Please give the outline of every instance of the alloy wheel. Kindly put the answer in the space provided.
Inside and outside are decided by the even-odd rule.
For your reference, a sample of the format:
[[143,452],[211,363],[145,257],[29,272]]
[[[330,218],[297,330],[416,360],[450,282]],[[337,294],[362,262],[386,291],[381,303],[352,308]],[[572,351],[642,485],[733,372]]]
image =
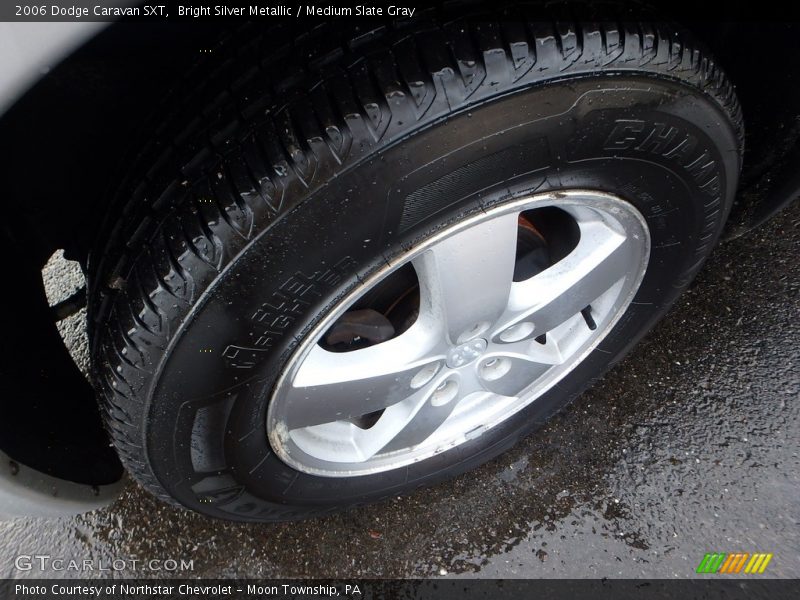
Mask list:
[[[276,385],[268,409],[267,431],[272,447],[284,462],[303,472],[332,477],[362,475],[395,469],[427,458],[479,436],[524,408],[561,380],[601,343],[631,302],[647,268],[651,239],[644,219],[632,205],[615,196],[594,191],[575,190],[534,195],[492,208],[440,231],[400,256],[339,303],[313,330],[293,353]],[[417,300],[407,326],[393,326],[386,315],[358,304],[400,272],[414,270]],[[546,245],[547,264],[534,268],[521,240],[531,232]],[[354,344],[331,347],[331,333],[344,323],[349,323]],[[561,214],[538,224],[537,214]],[[542,249],[534,244],[534,253],[541,259]]]

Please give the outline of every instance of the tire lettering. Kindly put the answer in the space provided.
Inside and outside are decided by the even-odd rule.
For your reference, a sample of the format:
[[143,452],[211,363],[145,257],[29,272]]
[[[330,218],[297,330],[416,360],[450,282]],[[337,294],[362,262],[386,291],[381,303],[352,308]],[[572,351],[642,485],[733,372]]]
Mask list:
[[636,151],[649,152],[656,154],[663,152],[669,145],[675,137],[678,132],[677,128],[660,123],[656,123],[644,141],[636,147]]
[[603,149],[615,151],[632,149],[637,152],[647,153],[673,160],[687,171],[703,192],[712,197],[717,197],[721,191],[718,163],[705,148],[698,154],[699,141],[696,137],[664,123],[647,123],[643,120],[627,119],[619,119],[603,145]]
[[283,338],[286,332],[298,318],[306,313],[312,301],[323,296],[325,292],[341,283],[355,264],[355,260],[350,257],[346,257],[327,269],[308,274],[299,271],[291,276],[253,313],[250,320],[261,327],[250,335],[255,341],[246,346],[231,344],[221,353],[227,367],[237,369],[251,369],[261,362],[269,351]]
[[630,148],[633,144],[639,140],[639,135],[644,129],[646,122],[639,120],[618,119],[616,123],[615,127],[602,147],[606,150],[622,150]]

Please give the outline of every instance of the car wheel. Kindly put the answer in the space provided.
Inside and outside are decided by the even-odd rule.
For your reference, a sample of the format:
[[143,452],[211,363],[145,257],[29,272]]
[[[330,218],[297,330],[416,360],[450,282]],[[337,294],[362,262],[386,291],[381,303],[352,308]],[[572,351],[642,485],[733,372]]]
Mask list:
[[127,467],[144,486],[161,497],[213,517],[264,522],[305,517],[393,496],[462,473],[498,455],[578,395],[617,361],[663,315],[714,247],[735,193],[742,149],[741,115],[731,86],[711,58],[683,33],[643,24],[632,27],[477,23],[472,21],[376,32],[342,51],[322,42],[334,33],[320,29],[291,52],[307,61],[300,74],[264,87],[263,78],[282,72],[281,53],[242,79],[209,105],[184,103],[172,143],[151,145],[119,191],[126,205],[105,229],[90,268],[94,371],[111,433]]

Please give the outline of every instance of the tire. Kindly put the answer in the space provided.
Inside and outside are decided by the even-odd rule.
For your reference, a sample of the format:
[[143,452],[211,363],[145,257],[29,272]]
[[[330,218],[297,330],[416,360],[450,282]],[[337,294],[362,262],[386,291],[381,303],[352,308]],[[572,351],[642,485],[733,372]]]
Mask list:
[[[666,311],[698,271],[719,236],[736,190],[743,140],[741,113],[733,89],[712,58],[684,33],[663,26],[555,25],[462,22],[385,29],[344,46],[325,28],[264,60],[257,52],[230,50],[242,75],[217,95],[213,83],[184,103],[140,157],[119,193],[125,205],[110,218],[90,263],[90,310],[94,373],[111,435],[126,467],[145,488],[161,498],[213,517],[244,521],[271,521],[304,518],[404,493],[466,471],[500,454],[568,403],[622,357]],[[512,416],[478,436],[422,460],[377,473],[335,477],[321,476],[290,466],[270,442],[265,426],[271,392],[299,345],[340,302],[385,265],[447,227],[532,194],[554,194],[556,206],[565,189],[614,194],[640,213],[650,234],[649,262],[634,298],[601,342],[553,387]],[[291,47],[291,56],[309,57],[297,77],[277,79]]]

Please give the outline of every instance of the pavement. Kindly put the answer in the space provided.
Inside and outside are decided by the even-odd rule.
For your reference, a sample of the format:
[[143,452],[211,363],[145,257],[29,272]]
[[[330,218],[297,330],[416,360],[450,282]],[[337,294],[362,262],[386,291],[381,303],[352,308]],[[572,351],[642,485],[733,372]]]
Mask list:
[[[796,203],[758,231],[718,247],[691,288],[646,339],[621,364],[559,416],[497,460],[451,482],[365,508],[304,522],[258,526],[215,521],[164,505],[132,483],[112,507],[63,520],[23,519],[0,523],[0,577],[42,576],[40,572],[15,570],[14,558],[25,553],[110,564],[114,559],[192,561],[193,570],[178,574],[195,577],[585,577],[690,578],[707,552],[773,552],[765,577],[800,577],[800,264],[800,203]],[[44,271],[51,299],[65,297],[80,281],[80,272],[57,256]],[[81,313],[60,324],[63,336],[80,366],[87,363]],[[133,571],[129,565],[116,576],[164,577],[175,573],[164,571]],[[75,572],[53,571],[48,577],[75,577]]]

